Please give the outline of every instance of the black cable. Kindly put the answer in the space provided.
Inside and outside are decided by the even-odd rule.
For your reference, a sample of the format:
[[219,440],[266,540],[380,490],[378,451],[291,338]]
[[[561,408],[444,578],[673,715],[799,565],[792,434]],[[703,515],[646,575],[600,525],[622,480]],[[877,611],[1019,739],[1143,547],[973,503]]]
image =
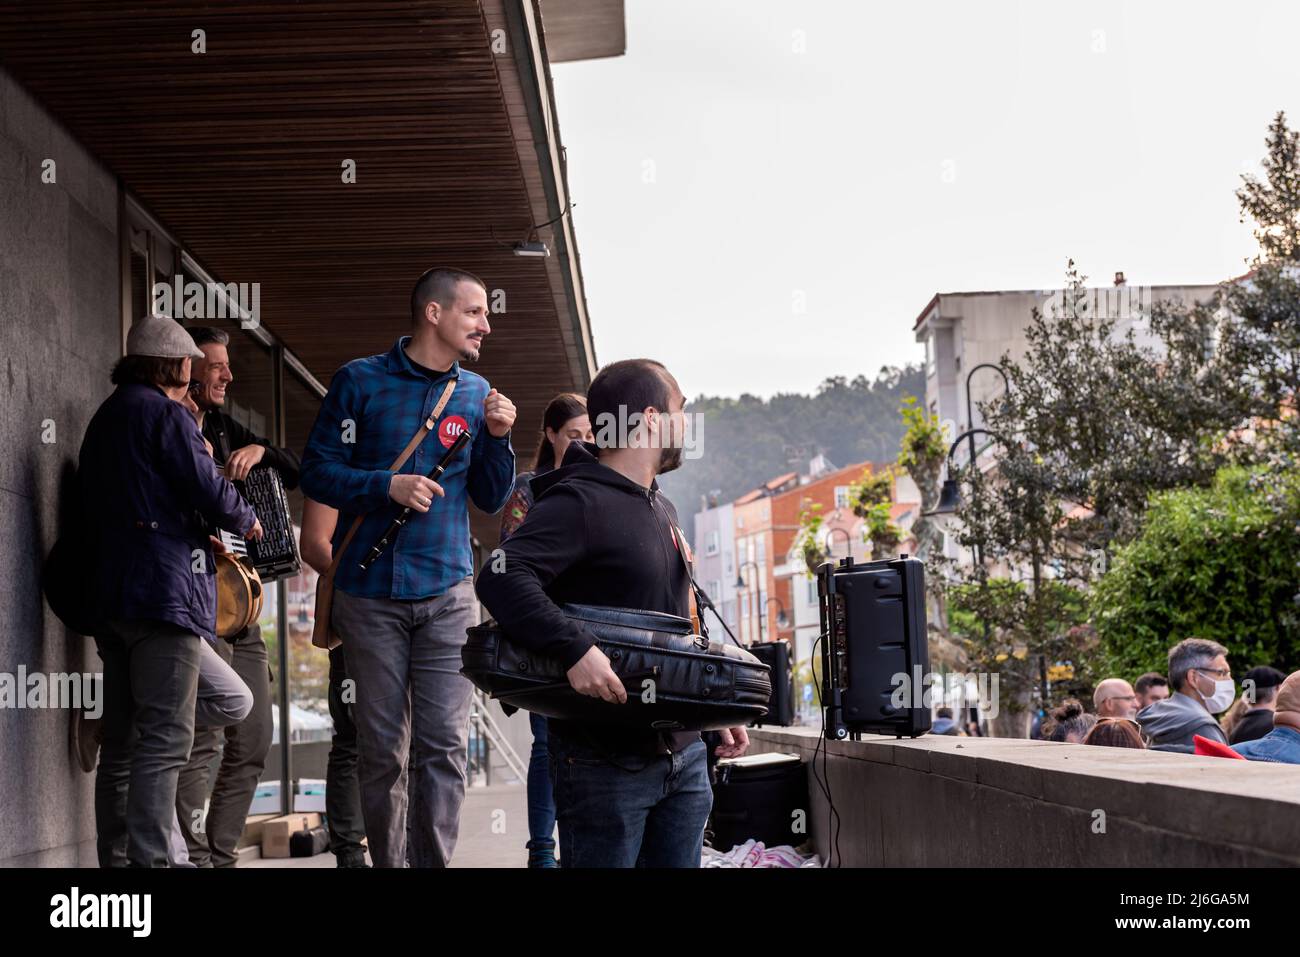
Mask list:
[[[829,748],[822,748],[825,740],[826,703],[823,699],[821,710],[821,726],[812,761],[813,778],[828,803],[828,867],[833,867],[836,859],[843,860],[839,848],[840,816],[835,808],[829,784],[828,764]],[[823,632],[815,639],[810,655],[810,662],[816,660],[817,646],[828,636]],[[817,760],[819,752],[822,756],[823,766],[820,777],[817,770]],[[827,689],[823,685],[822,694]]]
[[[693,576],[688,569],[688,576],[696,598],[697,604],[703,609],[711,610],[722,625],[727,634],[738,647],[744,648],[729,627],[706,592],[698,585]],[[703,625],[703,611],[701,610],[700,617]]]

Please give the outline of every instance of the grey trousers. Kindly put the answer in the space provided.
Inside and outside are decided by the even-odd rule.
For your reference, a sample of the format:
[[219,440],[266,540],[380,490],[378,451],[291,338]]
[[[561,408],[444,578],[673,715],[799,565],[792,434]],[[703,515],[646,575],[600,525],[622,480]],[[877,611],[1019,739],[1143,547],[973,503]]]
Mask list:
[[[370,854],[374,867],[403,867],[408,857],[412,867],[445,867],[454,852],[466,782],[468,719],[473,687],[459,672],[466,629],[478,623],[478,609],[472,578],[465,578],[441,596],[413,601],[361,598],[336,591],[333,606],[333,625],[345,645],[348,674],[355,682],[354,719],[357,731],[359,787]],[[410,848],[407,854],[407,753],[413,801],[409,811]]]
[[110,622],[95,640],[104,666],[104,715],[103,736],[95,784],[95,805],[98,856],[101,867],[127,866],[164,867],[169,864],[169,842],[175,819],[175,796],[179,772],[189,758],[196,719],[215,724],[242,720],[251,706],[250,692],[204,639],[175,625],[157,620],[118,621]]
[[[252,625],[232,643],[221,639],[215,651],[251,693],[250,708],[240,722],[211,725],[197,719],[191,758],[180,774],[177,791],[177,812],[182,824],[190,862],[197,867],[234,867],[237,859],[236,847],[243,830],[250,805],[264,769],[273,734],[272,703],[267,648],[258,625]],[[210,768],[219,751],[222,757],[213,782]],[[206,818],[202,810],[211,793]]]

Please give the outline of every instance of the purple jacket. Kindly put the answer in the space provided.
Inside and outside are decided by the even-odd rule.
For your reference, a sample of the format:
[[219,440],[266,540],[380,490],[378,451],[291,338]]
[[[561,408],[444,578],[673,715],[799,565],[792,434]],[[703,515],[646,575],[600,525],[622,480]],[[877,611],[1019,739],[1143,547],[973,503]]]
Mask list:
[[147,619],[167,621],[214,642],[216,605],[215,572],[206,523],[241,534],[253,527],[255,513],[228,481],[219,474],[191,414],[157,387],[130,384],[119,386],[92,417],[80,450],[79,473],[89,535],[97,556],[89,594],[101,619]]

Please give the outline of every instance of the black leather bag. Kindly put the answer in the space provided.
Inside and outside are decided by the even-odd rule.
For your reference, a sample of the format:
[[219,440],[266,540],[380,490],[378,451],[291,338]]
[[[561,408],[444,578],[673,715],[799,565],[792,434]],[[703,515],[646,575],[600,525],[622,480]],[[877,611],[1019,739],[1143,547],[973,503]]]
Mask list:
[[297,831],[290,836],[289,849],[291,858],[306,857],[312,857],[322,853],[329,848],[329,836],[327,828],[323,826],[313,828]]
[[614,723],[660,730],[713,730],[744,725],[766,713],[772,693],[769,668],[744,649],[692,633],[691,620],[663,613],[583,605],[564,605],[564,614],[583,623],[628,689],[628,703],[619,705],[577,693],[570,685],[558,660],[538,656],[509,639],[493,619],[468,630],[468,639],[462,651],[463,673],[475,686],[505,705],[560,719]]

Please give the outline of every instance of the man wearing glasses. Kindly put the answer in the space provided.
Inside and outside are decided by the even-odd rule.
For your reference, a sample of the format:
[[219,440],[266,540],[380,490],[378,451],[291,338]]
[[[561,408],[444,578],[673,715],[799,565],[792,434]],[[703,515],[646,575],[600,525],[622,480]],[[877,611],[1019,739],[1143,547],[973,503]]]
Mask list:
[[1134,719],[1138,709],[1136,693],[1128,682],[1119,678],[1108,678],[1098,683],[1093,695],[1095,711],[1099,718],[1112,717]]
[[1214,641],[1189,637],[1171,648],[1168,657],[1169,680],[1174,692],[1169,698],[1153,703],[1138,713],[1137,720],[1155,748],[1191,752],[1195,734],[1227,745],[1227,739],[1214,716],[1230,707],[1235,697],[1235,687],[1227,659],[1227,649]]

